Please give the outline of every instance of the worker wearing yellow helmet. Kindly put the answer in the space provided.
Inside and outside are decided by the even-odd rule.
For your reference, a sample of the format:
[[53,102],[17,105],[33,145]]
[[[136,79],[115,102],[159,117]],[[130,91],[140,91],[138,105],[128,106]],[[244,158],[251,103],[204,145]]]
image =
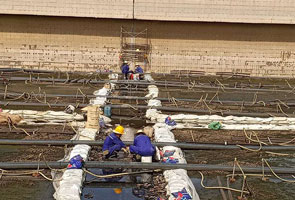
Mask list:
[[104,142],[103,149],[102,147],[103,154],[105,158],[116,157],[118,152],[122,149],[125,149],[126,147],[126,145],[122,142],[120,138],[124,133],[124,127],[120,125],[118,126],[113,131],[109,136],[108,135]]

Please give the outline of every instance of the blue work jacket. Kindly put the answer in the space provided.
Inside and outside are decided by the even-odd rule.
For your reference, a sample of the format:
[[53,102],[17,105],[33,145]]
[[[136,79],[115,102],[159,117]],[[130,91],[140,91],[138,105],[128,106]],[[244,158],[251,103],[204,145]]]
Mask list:
[[143,134],[139,134],[134,140],[134,144],[132,145],[130,145],[130,151],[131,153],[138,154],[142,156],[153,156],[155,152],[155,147],[152,145],[149,137]]
[[112,155],[114,151],[120,151],[123,147],[127,146],[121,141],[121,139],[116,136],[115,133],[112,133],[105,139],[104,144],[102,150],[102,151],[109,150],[109,154],[107,155]]
[[129,65],[126,64],[122,66],[122,72],[123,74],[127,74],[129,71]]
[[135,69],[135,73],[143,73],[143,69],[139,66]]

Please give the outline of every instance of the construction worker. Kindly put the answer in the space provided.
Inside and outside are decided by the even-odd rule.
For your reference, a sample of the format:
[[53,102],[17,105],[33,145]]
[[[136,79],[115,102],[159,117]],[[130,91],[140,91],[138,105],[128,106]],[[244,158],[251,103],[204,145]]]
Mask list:
[[130,153],[131,153],[135,154],[136,160],[138,160],[142,157],[140,156],[153,156],[155,153],[155,147],[151,144],[151,140],[150,139],[143,131],[144,130],[138,130],[135,137],[133,145],[130,145],[129,149]]
[[126,80],[128,80],[128,73],[130,73],[129,68],[128,62],[126,61],[124,61],[123,65],[121,67],[122,73],[123,73]]
[[137,64],[135,69],[135,73],[144,73],[142,67],[141,69],[140,65]]
[[137,76],[139,76],[139,80],[143,80],[143,75],[144,71],[143,70],[140,66],[140,65],[137,64],[135,69],[135,73],[140,75]]
[[106,158],[114,158],[118,156],[117,153],[121,150],[128,151],[128,148],[126,148],[126,145],[122,142],[120,138],[124,133],[124,127],[119,125],[115,129],[105,140],[104,143],[102,150],[103,152],[103,156]]

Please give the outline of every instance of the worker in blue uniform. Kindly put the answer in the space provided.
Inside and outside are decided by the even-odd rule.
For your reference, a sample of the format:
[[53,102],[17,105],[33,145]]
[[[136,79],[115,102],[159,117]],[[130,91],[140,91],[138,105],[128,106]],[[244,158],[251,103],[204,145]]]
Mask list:
[[144,73],[143,69],[140,67],[141,66],[137,64],[135,69],[135,73]]
[[136,160],[138,160],[142,157],[140,156],[153,156],[155,153],[155,147],[151,144],[151,140],[150,139],[143,131],[144,130],[138,130],[136,134],[137,136],[135,137],[133,145],[130,145],[129,149],[130,153],[131,153],[135,154],[136,158]]
[[110,158],[117,157],[117,153],[121,150],[124,150],[126,153],[128,150],[129,149],[125,147],[127,146],[122,142],[120,138],[124,133],[124,127],[122,126],[117,126],[115,130],[108,136],[107,137],[104,142],[103,147],[102,149],[104,158]]
[[128,73],[130,73],[129,65],[128,65],[127,61],[124,61],[123,65],[121,67],[122,73],[123,73],[126,80],[128,80]]
[[143,74],[144,72],[141,66],[137,64],[135,69],[135,73],[138,74],[139,74],[139,80],[143,80]]

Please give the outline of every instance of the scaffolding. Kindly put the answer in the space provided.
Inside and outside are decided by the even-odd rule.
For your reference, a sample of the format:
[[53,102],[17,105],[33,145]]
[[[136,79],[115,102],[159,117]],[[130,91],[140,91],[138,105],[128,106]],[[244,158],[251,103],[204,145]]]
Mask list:
[[127,61],[131,66],[131,68],[135,66],[137,64],[141,66],[144,70],[144,71],[148,71],[150,70],[151,60],[151,55],[150,57],[151,51],[151,46],[149,42],[147,29],[144,30],[140,32],[128,31],[123,27],[121,27],[121,33],[120,37],[121,41],[121,47],[119,65],[120,67],[124,61]]

